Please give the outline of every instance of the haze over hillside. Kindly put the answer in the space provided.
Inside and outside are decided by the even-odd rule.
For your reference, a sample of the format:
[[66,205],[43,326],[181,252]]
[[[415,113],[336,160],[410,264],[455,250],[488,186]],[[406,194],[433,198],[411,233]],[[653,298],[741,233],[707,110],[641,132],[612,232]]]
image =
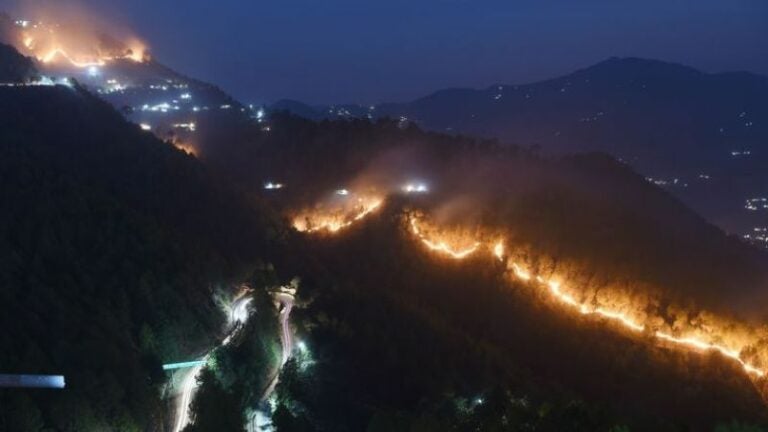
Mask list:
[[542,152],[559,154],[577,152],[604,151],[630,164],[654,183],[668,189],[710,220],[737,236],[747,235],[758,244],[763,244],[768,223],[768,172],[761,168],[768,165],[768,77],[747,73],[706,74],[685,66],[636,58],[614,58],[558,78],[525,85],[495,85],[482,90],[464,89],[442,90],[408,103],[387,103],[370,107],[350,106],[310,107],[294,101],[281,101],[272,106],[273,111],[285,109],[308,118],[390,117],[410,121],[432,130],[499,138],[503,142],[540,148]]

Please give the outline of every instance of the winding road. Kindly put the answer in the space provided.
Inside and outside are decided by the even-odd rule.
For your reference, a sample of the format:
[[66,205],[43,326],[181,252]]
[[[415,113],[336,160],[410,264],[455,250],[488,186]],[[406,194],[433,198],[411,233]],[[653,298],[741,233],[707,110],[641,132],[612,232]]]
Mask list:
[[[189,370],[182,380],[181,391],[176,409],[176,419],[173,430],[175,432],[181,432],[190,422],[191,405],[197,386],[197,378],[204,365],[197,365],[189,369]],[[229,317],[229,323],[230,331],[220,344],[212,349],[198,360],[207,361],[211,354],[219,347],[228,345],[243,327],[243,325],[248,318],[249,311],[248,306],[252,300],[247,291],[243,291],[238,296],[233,303],[231,309]]]
[[[295,301],[296,285],[292,284],[281,288],[273,295],[279,309],[279,320],[281,328],[280,336],[282,348],[280,365],[274,375],[262,397],[262,401],[268,399],[276,387],[282,367],[289,359],[294,348],[294,340],[290,325],[290,315]],[[180,386],[181,392],[178,398],[173,432],[181,432],[190,422],[191,406],[197,386],[197,377],[205,365],[197,365],[189,369],[184,377]],[[248,318],[249,313],[248,306],[252,299],[245,291],[238,296],[233,303],[229,314],[230,332],[219,345],[213,348],[199,360],[206,361],[217,348],[228,345],[239,333]],[[270,416],[266,413],[257,410],[247,423],[247,430],[253,432],[271,430]]]
[[[294,305],[296,290],[296,284],[293,283],[289,286],[284,286],[274,295],[280,309],[279,315],[279,319],[281,327],[281,333],[282,355],[280,364],[273,377],[262,396],[261,401],[266,401],[273,393],[278,383],[280,372],[285,364],[291,356],[294,349],[294,341],[293,334],[290,327],[290,314]],[[248,432],[264,432],[272,431],[271,419],[269,413],[259,409],[255,411],[248,422],[247,427]]]

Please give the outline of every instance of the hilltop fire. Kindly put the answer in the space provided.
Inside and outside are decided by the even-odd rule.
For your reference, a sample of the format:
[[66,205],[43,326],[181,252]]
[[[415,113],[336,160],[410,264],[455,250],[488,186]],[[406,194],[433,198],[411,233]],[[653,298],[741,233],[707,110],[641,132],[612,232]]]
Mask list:
[[53,66],[71,66],[97,72],[97,68],[118,60],[141,62],[148,60],[147,50],[143,43],[134,38],[124,41],[113,38],[100,31],[78,25],[66,26],[44,22],[34,22],[19,20],[16,24],[18,31],[18,39],[17,48],[26,55],[34,57],[43,64]]

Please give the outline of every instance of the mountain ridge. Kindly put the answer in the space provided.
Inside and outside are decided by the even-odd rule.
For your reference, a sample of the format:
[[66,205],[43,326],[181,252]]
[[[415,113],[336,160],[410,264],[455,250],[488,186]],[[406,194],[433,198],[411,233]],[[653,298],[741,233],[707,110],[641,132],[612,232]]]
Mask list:
[[694,209],[729,232],[745,235],[768,226],[768,213],[745,211],[744,204],[749,199],[768,196],[768,174],[759,168],[768,163],[768,77],[747,72],[706,73],[684,65],[635,57],[621,58],[615,57],[564,75],[527,84],[490,86],[482,89],[457,88],[440,90],[409,102],[385,103],[376,106],[342,105],[317,108],[294,101],[282,101],[273,105],[274,110],[289,110],[316,120],[336,118],[392,118],[415,123],[426,129],[442,132],[496,138],[502,142],[534,147],[547,154],[562,154],[601,151],[629,164],[651,181],[671,191]]

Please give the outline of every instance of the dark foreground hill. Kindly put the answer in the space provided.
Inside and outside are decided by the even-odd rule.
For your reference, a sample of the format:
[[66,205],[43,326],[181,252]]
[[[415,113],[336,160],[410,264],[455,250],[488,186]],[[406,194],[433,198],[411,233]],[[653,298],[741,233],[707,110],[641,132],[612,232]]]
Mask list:
[[0,273],[0,369],[4,373],[65,374],[68,387],[62,391],[0,390],[0,430],[17,431],[49,430],[72,431],[101,430],[159,430],[165,412],[159,396],[164,380],[161,363],[183,360],[205,348],[221,331],[222,317],[212,300],[213,290],[241,280],[265,249],[272,224],[264,212],[208,173],[197,160],[127,122],[108,105],[79,88],[57,87],[0,88]]

